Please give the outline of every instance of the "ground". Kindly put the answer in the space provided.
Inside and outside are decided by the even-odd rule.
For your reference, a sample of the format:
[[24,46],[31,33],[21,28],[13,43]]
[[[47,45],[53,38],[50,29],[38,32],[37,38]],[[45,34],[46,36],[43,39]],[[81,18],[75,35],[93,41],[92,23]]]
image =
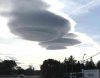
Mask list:
[[[39,78],[39,76],[26,76],[23,78]],[[18,77],[0,77],[1,78],[20,78]]]

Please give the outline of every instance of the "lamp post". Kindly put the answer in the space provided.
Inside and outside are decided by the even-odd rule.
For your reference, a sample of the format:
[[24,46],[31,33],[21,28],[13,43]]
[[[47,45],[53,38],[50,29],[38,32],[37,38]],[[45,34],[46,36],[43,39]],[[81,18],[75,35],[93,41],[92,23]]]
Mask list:
[[82,75],[83,77],[84,78],[84,60],[85,62],[84,58],[86,54],[85,52],[82,59],[83,67]]
[[82,59],[83,65],[84,63],[84,58],[86,54],[85,52]]

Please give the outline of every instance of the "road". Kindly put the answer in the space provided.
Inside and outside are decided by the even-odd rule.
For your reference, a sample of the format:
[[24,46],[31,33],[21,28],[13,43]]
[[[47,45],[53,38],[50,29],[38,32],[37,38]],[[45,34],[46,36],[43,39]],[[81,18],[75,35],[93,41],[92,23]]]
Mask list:
[[[26,76],[23,78],[39,78],[39,76]],[[20,78],[18,77],[0,77],[1,78]]]

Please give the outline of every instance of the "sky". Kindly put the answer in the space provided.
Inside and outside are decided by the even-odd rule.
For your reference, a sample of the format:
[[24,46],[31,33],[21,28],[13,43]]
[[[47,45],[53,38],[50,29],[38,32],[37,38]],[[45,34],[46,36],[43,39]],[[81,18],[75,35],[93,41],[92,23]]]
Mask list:
[[[99,20],[100,16],[99,17],[100,12],[99,7],[100,9],[100,1],[98,0],[86,0],[82,1],[78,0],[77,1],[73,0],[34,0],[29,1],[25,0],[19,1],[21,0],[0,0],[0,60],[8,59],[12,59],[16,61],[20,66],[26,67],[29,65],[34,65],[32,66],[36,68],[34,69],[39,69],[39,67],[43,62],[44,60],[49,59],[54,59],[58,60],[62,62],[66,56],[67,59],[70,55],[72,55],[77,59],[81,61],[82,61],[84,54],[86,54],[84,58],[85,60],[100,51],[99,47],[100,45],[100,38],[99,34],[100,24]],[[99,55],[98,55],[93,58],[95,62],[99,60]]]

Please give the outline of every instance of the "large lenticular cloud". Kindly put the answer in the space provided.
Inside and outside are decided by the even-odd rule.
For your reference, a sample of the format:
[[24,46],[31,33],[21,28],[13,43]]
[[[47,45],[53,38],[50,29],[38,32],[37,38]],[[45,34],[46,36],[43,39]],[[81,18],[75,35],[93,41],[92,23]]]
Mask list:
[[60,16],[59,16],[47,11],[42,10],[40,11],[36,11],[32,13],[31,11],[31,13],[29,12],[25,14],[26,13],[20,14],[22,13],[18,14],[15,14],[13,20],[10,20],[9,25],[10,30],[11,28],[11,32],[22,37],[23,38],[29,40],[37,41],[41,41],[45,42],[50,41],[57,39],[61,37],[66,33],[68,33],[71,29],[70,21],[67,19],[65,19]]
[[70,33],[70,31],[74,28],[75,22],[69,17],[66,18],[62,16],[55,13],[51,12],[47,10],[46,11],[47,6],[46,4],[39,0],[29,0],[31,1],[25,0],[12,0],[12,7],[13,5],[12,11],[8,13],[9,19],[10,19],[8,24],[11,32],[16,35],[19,36],[24,39],[34,41],[40,42],[39,43],[40,46],[45,48],[49,50],[64,49],[66,49],[67,46],[72,46],[80,43],[80,41],[74,38],[78,35],[73,34],[75,33]]

